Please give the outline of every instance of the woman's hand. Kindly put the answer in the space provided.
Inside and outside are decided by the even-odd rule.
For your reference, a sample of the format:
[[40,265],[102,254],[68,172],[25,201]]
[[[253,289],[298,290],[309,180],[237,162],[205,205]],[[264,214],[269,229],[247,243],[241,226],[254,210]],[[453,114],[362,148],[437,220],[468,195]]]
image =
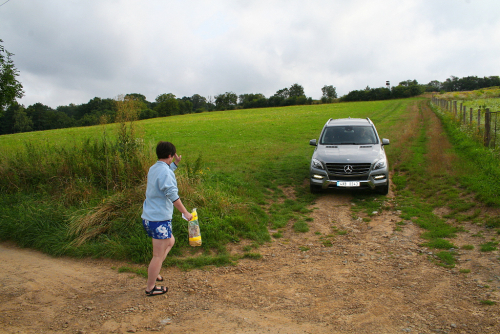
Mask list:
[[180,155],[177,155],[177,153],[175,153],[174,158],[174,162],[177,166],[179,164],[182,158],[182,155],[178,156]]
[[192,220],[193,216],[192,214],[186,211],[187,212],[183,213],[184,217],[189,221]]

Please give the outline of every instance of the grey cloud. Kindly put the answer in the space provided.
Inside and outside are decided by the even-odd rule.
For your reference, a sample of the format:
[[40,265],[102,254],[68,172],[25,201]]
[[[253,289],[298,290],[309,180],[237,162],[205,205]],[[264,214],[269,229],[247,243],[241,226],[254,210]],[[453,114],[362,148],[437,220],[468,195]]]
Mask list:
[[159,94],[170,92],[180,97],[196,94],[207,96],[232,91],[238,94],[257,92],[270,96],[280,89],[295,83],[303,85],[308,96],[319,99],[322,85],[335,85],[340,95],[355,89],[384,86],[387,79],[393,84],[409,79],[417,79],[421,84],[436,79],[442,81],[452,75],[498,75],[499,68],[496,55],[500,50],[500,25],[496,14],[497,0],[406,0],[372,1],[368,0],[338,1],[243,1],[215,0],[208,3],[204,1],[154,1],[112,0],[90,1],[25,0],[11,1],[0,8],[0,28],[6,49],[15,54],[14,61],[21,74],[20,79],[25,87],[26,95],[21,102],[27,105],[40,102],[54,107],[71,103],[83,103],[96,96],[105,98],[133,92],[144,94],[151,102]]

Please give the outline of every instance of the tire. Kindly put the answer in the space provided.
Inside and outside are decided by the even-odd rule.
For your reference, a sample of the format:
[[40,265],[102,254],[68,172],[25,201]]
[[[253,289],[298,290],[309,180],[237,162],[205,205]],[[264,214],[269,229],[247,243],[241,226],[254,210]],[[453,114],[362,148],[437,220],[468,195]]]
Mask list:
[[387,185],[383,186],[377,187],[376,191],[380,194],[383,195],[387,195],[389,192],[389,182],[388,180]]
[[310,191],[312,194],[316,194],[321,193],[322,189],[321,186],[310,184]]

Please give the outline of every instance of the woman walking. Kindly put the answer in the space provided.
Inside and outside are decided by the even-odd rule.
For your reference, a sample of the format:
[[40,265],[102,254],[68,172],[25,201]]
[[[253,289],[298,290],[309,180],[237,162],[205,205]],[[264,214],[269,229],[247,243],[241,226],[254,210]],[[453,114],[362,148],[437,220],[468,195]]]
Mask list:
[[181,160],[182,156],[177,155],[175,146],[169,142],[161,141],[157,144],[156,151],[158,161],[149,169],[147,180],[146,198],[143,205],[143,212],[141,216],[143,222],[143,226],[147,233],[152,239],[153,253],[151,261],[148,268],[148,277],[146,291],[146,296],[154,296],[163,294],[168,291],[168,287],[160,287],[156,286],[156,281],[163,281],[163,277],[160,276],[160,272],[163,262],[171,249],[174,245],[175,239],[172,233],[172,216],[174,207],[182,213],[186,219],[191,220],[192,216],[186,209],[179,198],[176,178],[174,172]]

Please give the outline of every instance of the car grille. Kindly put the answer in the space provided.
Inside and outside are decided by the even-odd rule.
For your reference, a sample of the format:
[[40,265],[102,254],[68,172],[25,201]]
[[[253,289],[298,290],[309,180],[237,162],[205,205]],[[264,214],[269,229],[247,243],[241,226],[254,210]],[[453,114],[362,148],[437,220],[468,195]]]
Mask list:
[[[329,174],[333,174],[337,176],[352,176],[359,175],[368,174],[369,171],[371,167],[371,163],[357,163],[349,164],[341,163],[343,164],[335,163],[326,163],[326,167],[328,171]],[[349,173],[345,171],[346,166],[351,166],[353,171]]]
[[341,181],[366,181],[368,180],[368,176],[364,175],[358,176],[359,175],[351,176],[339,176],[335,175],[334,177],[332,176],[330,176],[330,180]]

